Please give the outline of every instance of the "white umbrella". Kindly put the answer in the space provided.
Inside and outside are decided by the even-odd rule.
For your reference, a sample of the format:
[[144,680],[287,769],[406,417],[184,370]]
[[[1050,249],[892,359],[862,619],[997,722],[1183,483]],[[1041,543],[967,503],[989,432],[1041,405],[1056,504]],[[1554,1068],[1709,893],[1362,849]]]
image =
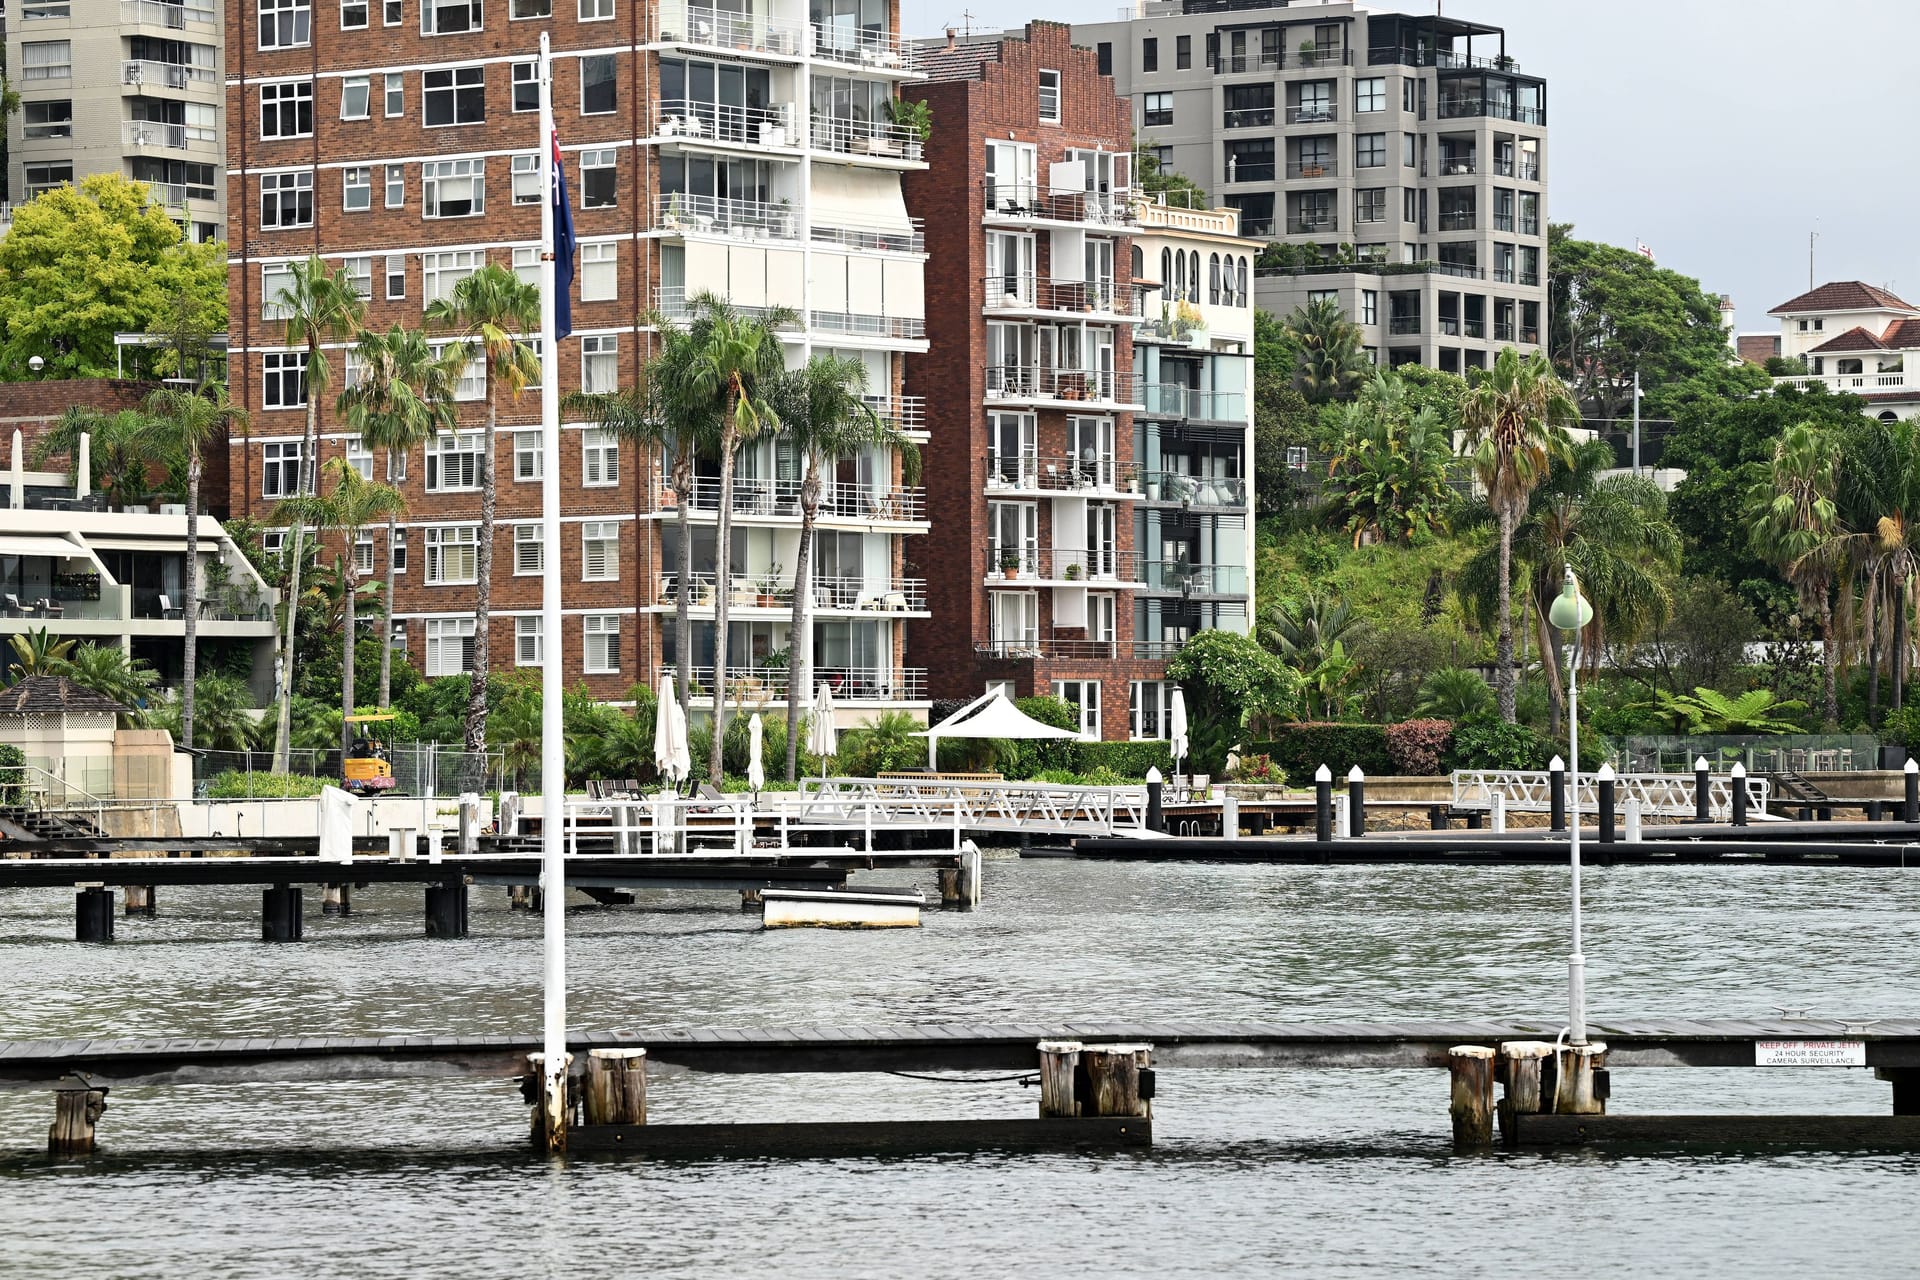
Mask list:
[[808,726],[807,748],[823,759],[837,755],[837,734],[834,718],[835,710],[831,687],[826,681],[818,683],[812,717]]
[[1189,750],[1187,711],[1183,691],[1177,685],[1172,692],[1170,714],[1170,747],[1176,763],[1176,771]]
[[671,783],[674,779],[675,760],[673,747],[675,714],[677,707],[674,680],[670,674],[661,678],[658,692],[653,750],[654,763],[661,778]]
[[749,758],[747,775],[751,790],[757,794],[763,787],[765,782],[763,730],[763,723],[760,714],[756,713],[750,719],[748,728],[749,742]]
[[691,762],[689,746],[688,717],[685,708],[675,701],[671,707],[673,723],[672,732],[672,773],[676,782],[685,780],[691,773]]

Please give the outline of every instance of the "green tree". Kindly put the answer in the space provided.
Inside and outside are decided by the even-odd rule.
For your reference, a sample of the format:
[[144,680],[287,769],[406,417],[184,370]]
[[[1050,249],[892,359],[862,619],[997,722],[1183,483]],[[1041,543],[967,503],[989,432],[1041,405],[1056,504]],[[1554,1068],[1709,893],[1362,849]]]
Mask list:
[[1300,677],[1294,670],[1247,635],[1207,629],[1188,641],[1168,663],[1167,677],[1180,685],[1188,703],[1191,768],[1216,774],[1223,770],[1226,758],[1248,727],[1293,718],[1300,705]]
[[76,641],[51,636],[46,627],[9,636],[8,642],[15,656],[8,669],[9,684],[30,677],[68,674],[68,657]]
[[813,652],[812,622],[813,590],[812,546],[825,480],[839,460],[869,448],[884,448],[899,454],[907,482],[918,480],[921,454],[911,440],[873,410],[864,397],[867,381],[863,364],[852,358],[816,354],[806,365],[774,381],[768,397],[772,413],[798,456],[801,475],[799,501],[801,518],[788,637],[789,660],[785,776],[789,782],[797,777],[801,706],[812,690]]
[[154,699],[159,676],[145,660],[133,659],[118,643],[87,643],[77,644],[67,656],[65,674],[77,683],[128,707],[130,713],[122,718],[123,726],[137,719],[141,709]]
[[515,790],[525,792],[528,771],[540,767],[542,757],[542,694],[538,688],[520,685],[512,695],[500,700],[493,708],[487,724],[487,746],[502,753],[502,766],[513,776]]
[[1683,733],[1717,735],[1776,735],[1801,732],[1802,727],[1792,716],[1807,709],[1805,703],[1795,700],[1781,700],[1770,690],[1757,688],[1732,697],[1709,688],[1698,687],[1689,695],[1672,695],[1662,691],[1657,692],[1655,714]]
[[1793,426],[1777,444],[1766,478],[1754,487],[1748,498],[1747,525],[1755,554],[1777,565],[1796,589],[1801,609],[1817,615],[1822,635],[1823,703],[1826,723],[1839,723],[1836,674],[1838,656],[1834,624],[1833,585],[1844,564],[1846,545],[1835,501],[1837,454],[1835,437],[1809,422]]
[[1134,167],[1138,189],[1171,207],[1205,209],[1209,207],[1205,191],[1190,178],[1162,166],[1155,148],[1137,140],[1134,152]]
[[1902,710],[1913,582],[1920,565],[1920,422],[1910,420],[1888,423],[1866,418],[1845,434],[1837,452],[1841,462],[1837,478],[1837,515],[1849,532],[1844,542],[1861,583],[1862,631],[1869,656],[1869,720],[1878,720],[1879,670],[1881,653],[1889,657],[1893,711]]
[[1288,450],[1311,446],[1319,413],[1292,384],[1299,350],[1281,322],[1266,310],[1255,310],[1254,372],[1255,492],[1256,509],[1266,515],[1288,510],[1300,499],[1308,473],[1288,466]]
[[[0,241],[0,375],[9,379],[107,377],[116,375],[115,333],[166,332],[175,294],[188,293],[225,328],[227,272],[223,245],[185,243],[180,228],[150,196],[146,186],[111,173],[86,177],[78,186],[57,186],[14,208],[10,229]],[[28,360],[38,355],[45,362],[37,374],[29,371]]]
[[[430,324],[460,333],[459,358],[463,364],[477,354],[483,361],[487,410],[481,476],[481,515],[478,535],[474,651],[474,685],[464,728],[468,752],[484,751],[487,677],[490,667],[489,633],[492,565],[497,496],[495,456],[499,406],[503,393],[516,398],[540,377],[540,362],[529,339],[540,323],[540,291],[500,263],[491,263],[458,282],[449,297],[437,299],[428,306],[425,317]],[[561,548],[545,548],[557,572]],[[561,649],[560,636],[548,640],[557,656]]]
[[1452,441],[1439,412],[1430,406],[1414,412],[1400,382],[1388,373],[1376,373],[1354,401],[1340,408],[1340,434],[1329,467],[1327,493],[1330,504],[1351,535],[1355,548],[1370,532],[1389,542],[1409,543],[1418,532],[1445,532],[1448,511],[1455,501],[1447,480],[1453,462]]
[[1297,307],[1285,321],[1284,331],[1298,353],[1293,376],[1294,387],[1311,403],[1318,404],[1349,397],[1372,369],[1362,348],[1360,329],[1348,319],[1336,300],[1323,298]]
[[1416,714],[1458,722],[1472,717],[1491,713],[1495,707],[1493,691],[1484,678],[1474,671],[1455,667],[1449,667],[1433,671],[1421,682]]
[[1488,374],[1472,385],[1461,402],[1460,423],[1477,476],[1498,522],[1496,687],[1502,720],[1515,721],[1517,678],[1513,657],[1511,585],[1513,536],[1518,523],[1525,516],[1530,493],[1547,475],[1550,459],[1567,455],[1566,424],[1578,420],[1578,407],[1543,355],[1537,352],[1524,359],[1511,346],[1501,351]]
[[69,406],[44,434],[35,439],[28,456],[35,466],[44,466],[54,456],[66,458],[69,477],[77,481],[80,436],[89,436],[89,489],[102,495],[111,505],[129,509],[144,503],[153,489],[152,474],[157,458],[154,451],[156,441],[145,413],[137,408],[104,412],[85,406]]
[[247,683],[234,677],[218,673],[208,673],[197,680],[194,737],[190,744],[181,734],[179,718],[180,704],[176,699],[169,699],[150,709],[143,719],[150,727],[169,729],[177,742],[206,750],[244,752],[253,749],[258,725],[251,712],[254,705]]

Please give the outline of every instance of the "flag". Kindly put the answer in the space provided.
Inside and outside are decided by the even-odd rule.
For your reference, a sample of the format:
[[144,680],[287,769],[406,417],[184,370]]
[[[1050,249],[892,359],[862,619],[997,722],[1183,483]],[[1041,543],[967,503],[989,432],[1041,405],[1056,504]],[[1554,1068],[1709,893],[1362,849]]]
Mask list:
[[551,247],[555,263],[555,291],[556,341],[571,335],[570,292],[575,270],[575,254],[577,243],[567,198],[563,164],[556,131],[549,139],[552,151],[553,181],[550,197],[552,205],[553,243]]
[[1654,261],[1655,257],[1654,251],[1648,245],[1643,242],[1636,241],[1636,252],[1650,261]]

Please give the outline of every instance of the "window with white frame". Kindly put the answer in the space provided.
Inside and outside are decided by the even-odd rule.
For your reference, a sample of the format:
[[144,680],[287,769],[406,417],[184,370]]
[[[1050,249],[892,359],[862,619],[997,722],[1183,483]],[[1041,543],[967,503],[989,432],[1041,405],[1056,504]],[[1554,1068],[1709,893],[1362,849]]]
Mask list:
[[[461,402],[469,402],[484,399],[486,394],[486,369],[484,352],[476,350],[461,368],[454,384],[453,400]],[[442,342],[429,344],[436,358],[444,355],[449,343]]]
[[1043,69],[1038,72],[1038,115],[1041,123],[1059,123],[1061,119],[1061,75],[1059,71]]
[[390,483],[400,483],[406,481],[408,466],[408,455],[405,449],[387,449],[386,479]]
[[361,255],[342,259],[340,268],[356,297],[366,301],[372,298],[372,257]]
[[405,178],[405,166],[400,164],[386,164],[384,168],[384,207],[391,209],[404,207],[406,183]]
[[261,542],[262,550],[268,554],[276,557],[283,554],[286,546],[287,533],[285,529],[264,530],[261,535]]
[[359,473],[362,479],[370,481],[373,477],[374,459],[372,449],[367,445],[363,436],[356,434],[348,437],[345,443],[345,456],[347,464]]
[[540,666],[543,661],[543,619],[538,615],[516,617],[515,622],[515,661],[517,666]]
[[375,570],[375,546],[373,533],[369,531],[357,534],[354,551],[355,572],[360,575],[372,575]]
[[396,118],[404,115],[405,109],[404,73],[392,72],[385,73],[383,82],[384,114],[387,118]]
[[261,319],[271,321],[285,320],[291,312],[281,300],[284,293],[293,286],[293,264],[288,262],[262,264]]
[[620,616],[616,614],[591,614],[583,616],[584,643],[584,671],[588,674],[617,674],[620,669]]
[[423,305],[450,296],[460,281],[473,274],[483,265],[484,252],[476,250],[436,251],[421,254],[423,278]]
[[537,62],[514,62],[511,67],[511,82],[512,90],[511,109],[515,114],[538,111],[539,90]]
[[[401,25],[404,15],[404,0],[383,0],[383,26],[392,27]],[[404,638],[399,643],[404,648]]]
[[538,523],[514,525],[514,548],[513,573],[517,576],[536,576],[543,572],[543,529]]
[[1130,739],[1137,741],[1162,739],[1167,735],[1171,712],[1171,689],[1166,681],[1132,681],[1130,688]]
[[1030,591],[995,591],[990,593],[992,606],[990,638],[994,645],[1005,651],[1030,651],[1038,649],[1038,594]]
[[30,197],[61,186],[71,186],[73,181],[73,167],[71,161],[61,161],[25,165],[26,194]]
[[426,35],[454,34],[483,29],[483,16],[481,0],[421,0],[421,34]]
[[296,441],[269,442],[263,445],[263,464],[262,495],[266,498],[284,498],[293,496],[299,492],[301,477],[302,442]]
[[614,521],[583,521],[582,527],[583,562],[582,581],[613,581],[619,578],[619,523]]
[[619,440],[614,433],[606,429],[589,427],[583,433],[583,483],[585,487],[608,486],[616,485],[619,480]]
[[270,83],[259,86],[262,139],[285,139],[311,136],[313,129],[313,83],[309,80]]
[[552,0],[511,0],[510,15],[514,20],[545,18],[550,17],[552,10]]
[[423,121],[428,128],[485,122],[484,67],[460,67],[422,72]]
[[346,120],[363,120],[369,118],[371,84],[370,77],[366,75],[344,76],[342,83],[341,119]]
[[272,173],[260,175],[262,229],[281,229],[312,226],[313,222],[313,173],[308,171],[289,173]]
[[583,208],[610,208],[617,206],[617,151],[613,149],[587,149],[579,153],[578,174]]
[[407,569],[407,532],[405,528],[397,526],[393,530],[390,545],[390,552],[393,570],[397,574],[405,573]]
[[455,492],[478,490],[481,482],[481,469],[484,463],[484,431],[441,432],[426,447],[426,490],[431,493]]
[[467,158],[426,162],[422,165],[423,185],[423,216],[430,219],[471,217],[484,214],[484,159]]
[[515,247],[512,252],[512,268],[517,278],[527,285],[539,286],[539,250],[534,247]]
[[389,300],[405,299],[406,293],[406,255],[396,254],[386,255],[384,275],[385,279],[385,297]]
[[362,30],[369,26],[369,9],[368,0],[341,0],[340,13],[340,26],[342,30]]
[[611,54],[583,55],[579,60],[579,71],[581,86],[581,115],[614,113],[618,106],[616,60]]
[[368,211],[371,207],[372,190],[371,185],[371,169],[367,166],[351,166],[342,170],[343,180],[343,210],[348,211]]
[[431,526],[424,531],[426,554],[425,581],[430,585],[445,585],[477,582],[477,554],[479,539],[479,525]]
[[425,674],[429,677],[470,673],[473,669],[476,620],[470,617],[457,618],[430,618],[425,620],[426,649]]
[[581,339],[582,361],[582,390],[587,393],[610,393],[618,389],[618,335],[589,335]]
[[615,17],[615,0],[579,0],[578,15],[581,22],[609,20]]
[[259,48],[263,50],[306,46],[310,42],[311,20],[310,0],[258,0]]
[[536,430],[514,432],[514,469],[513,478],[516,483],[538,481],[543,477],[543,446],[541,432]]
[[532,205],[540,203],[541,197],[539,171],[539,156],[534,154],[513,155],[511,163],[512,201],[515,205]]
[[306,375],[304,354],[299,352],[269,352],[262,355],[263,369],[262,378],[263,406],[268,409],[284,409],[305,407],[306,401]]
[[582,301],[600,301],[617,299],[618,293],[618,243],[611,241],[581,243],[580,248],[580,297]]
[[1055,680],[1052,687],[1054,696],[1068,703],[1076,711],[1079,720],[1078,729],[1082,740],[1099,742],[1101,731],[1100,701],[1101,695],[1101,681]]
[[24,42],[22,46],[22,78],[26,81],[49,81],[70,79],[72,72],[71,40]]

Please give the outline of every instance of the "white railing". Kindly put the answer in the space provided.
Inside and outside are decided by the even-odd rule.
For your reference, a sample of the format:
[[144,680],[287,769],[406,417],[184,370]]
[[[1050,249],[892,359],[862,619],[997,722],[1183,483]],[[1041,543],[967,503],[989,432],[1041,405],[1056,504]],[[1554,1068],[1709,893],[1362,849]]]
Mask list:
[[[856,667],[817,665],[809,671],[810,684],[826,683],[832,688],[835,701],[840,704],[913,702],[926,700],[926,668],[895,667]],[[790,675],[787,667],[749,666],[728,667],[726,697],[728,704],[750,706],[787,701]],[[716,673],[714,666],[689,668],[690,702],[712,703]],[[670,664],[657,669],[656,679],[674,679],[674,668]]]
[[[826,483],[821,494],[819,516],[824,519],[874,521],[919,521],[925,519],[925,488],[918,486],[864,485],[857,483]],[[735,476],[732,511],[739,516],[800,517],[800,481]],[[701,476],[693,480],[691,494],[677,494],[665,480],[657,479],[650,496],[653,510],[671,510],[682,500],[689,501],[694,514],[718,512],[721,502],[719,477]]]
[[888,121],[815,114],[811,118],[811,144],[816,150],[888,160],[921,161],[923,144],[917,129],[909,125]]
[[986,370],[986,394],[991,400],[1088,402],[1106,405],[1130,406],[1135,393],[1134,375],[1130,372],[1060,369],[1049,366],[1003,364],[988,366]]
[[1908,389],[1910,385],[1905,370],[1856,374],[1840,374],[1784,377],[1775,380],[1775,385],[1802,388],[1818,385],[1832,392],[1848,391],[1873,393]]
[[[1547,771],[1488,770],[1455,772],[1452,776],[1452,807],[1462,810],[1491,809],[1495,795],[1502,797],[1508,812],[1550,812],[1552,807],[1551,775]],[[1695,786],[1692,774],[1624,774],[1616,778],[1616,807],[1623,812],[1629,800],[1638,801],[1642,815],[1692,817],[1696,811]],[[1708,800],[1710,814],[1723,817],[1731,814],[1733,780],[1727,775],[1710,775]],[[1598,784],[1591,771],[1582,771],[1575,807],[1579,813],[1598,813]],[[1771,788],[1770,780],[1751,776],[1746,779],[1750,812],[1764,815]]]
[[[927,607],[926,580],[915,578],[871,579],[858,576],[815,575],[811,584],[814,610],[877,613],[924,612]],[[771,608],[790,612],[796,590],[789,574],[784,580],[777,572],[746,572],[730,575],[730,608]],[[695,610],[711,610],[714,606],[718,575],[708,571],[695,571],[688,576],[692,586],[688,605]],[[677,573],[663,572],[658,579],[653,605],[672,606],[678,602]]]
[[196,85],[214,86],[217,82],[213,68],[143,59],[123,60],[123,83],[130,86],[184,90]]
[[[683,286],[660,286],[654,290],[654,310],[669,323],[678,324],[691,322],[695,315],[694,300],[704,289],[690,290]],[[774,307],[733,303],[732,308],[737,314],[767,320],[774,314]],[[800,326],[795,320],[783,320],[779,327],[785,330],[797,330]]]
[[856,29],[814,22],[812,26],[814,57],[879,69],[905,71],[909,69],[909,60],[903,40],[898,33],[886,30]]
[[836,211],[811,224],[811,237],[814,242],[829,244],[871,252],[925,253],[924,221],[916,217],[910,219],[910,228],[876,221],[868,223]]
[[793,110],[789,103],[764,107],[743,107],[698,100],[664,99],[659,102],[654,119],[654,135],[659,138],[680,138],[746,147],[783,150],[797,149],[798,143],[792,126]]
[[179,30],[190,24],[212,26],[216,20],[216,11],[212,5],[203,3],[187,4],[166,3],[162,0],[121,0],[121,22],[130,24],[143,23]]
[[903,341],[922,340],[926,338],[926,324],[924,318],[866,313],[813,310],[808,313],[809,328],[817,332],[844,336]]
[[796,240],[798,236],[798,220],[790,202],[773,203],[676,192],[655,194],[652,229],[691,234],[708,234],[750,239]]
[[795,20],[774,18],[762,13],[741,14],[703,5],[676,3],[669,1],[660,5],[654,24],[655,40],[665,43],[686,43],[731,50],[761,52],[796,57],[801,55],[808,24]]
[[800,799],[806,806],[795,821],[871,822],[876,828],[941,829],[994,832],[1040,832],[1055,836],[1072,834],[1106,836],[1144,831],[1147,799],[1146,787],[1092,787],[1023,782],[834,778],[801,783]]
[[130,146],[158,147],[183,151],[196,142],[210,145],[216,141],[216,129],[211,126],[195,126],[143,120],[123,121],[123,144]]
[[1124,189],[1113,192],[1092,191],[1081,188],[1043,186],[1037,183],[993,180],[982,184],[983,209],[988,216],[1001,219],[1054,221],[1097,225],[1130,225],[1136,221],[1131,192]]
[[1133,317],[1141,316],[1142,290],[1137,286],[1106,280],[1058,281],[1033,274],[997,273],[983,279],[984,306],[989,311],[1039,311]]
[[909,395],[894,396],[868,396],[863,399],[879,418],[901,431],[918,433],[927,431],[926,405],[925,396]]
[[1041,455],[1036,450],[1005,453],[990,449],[987,459],[986,485],[989,491],[1009,488],[1028,491],[1069,492],[1102,491],[1116,496],[1135,491],[1136,465],[1129,460],[1121,460],[1109,455],[1074,456],[1062,454]]

